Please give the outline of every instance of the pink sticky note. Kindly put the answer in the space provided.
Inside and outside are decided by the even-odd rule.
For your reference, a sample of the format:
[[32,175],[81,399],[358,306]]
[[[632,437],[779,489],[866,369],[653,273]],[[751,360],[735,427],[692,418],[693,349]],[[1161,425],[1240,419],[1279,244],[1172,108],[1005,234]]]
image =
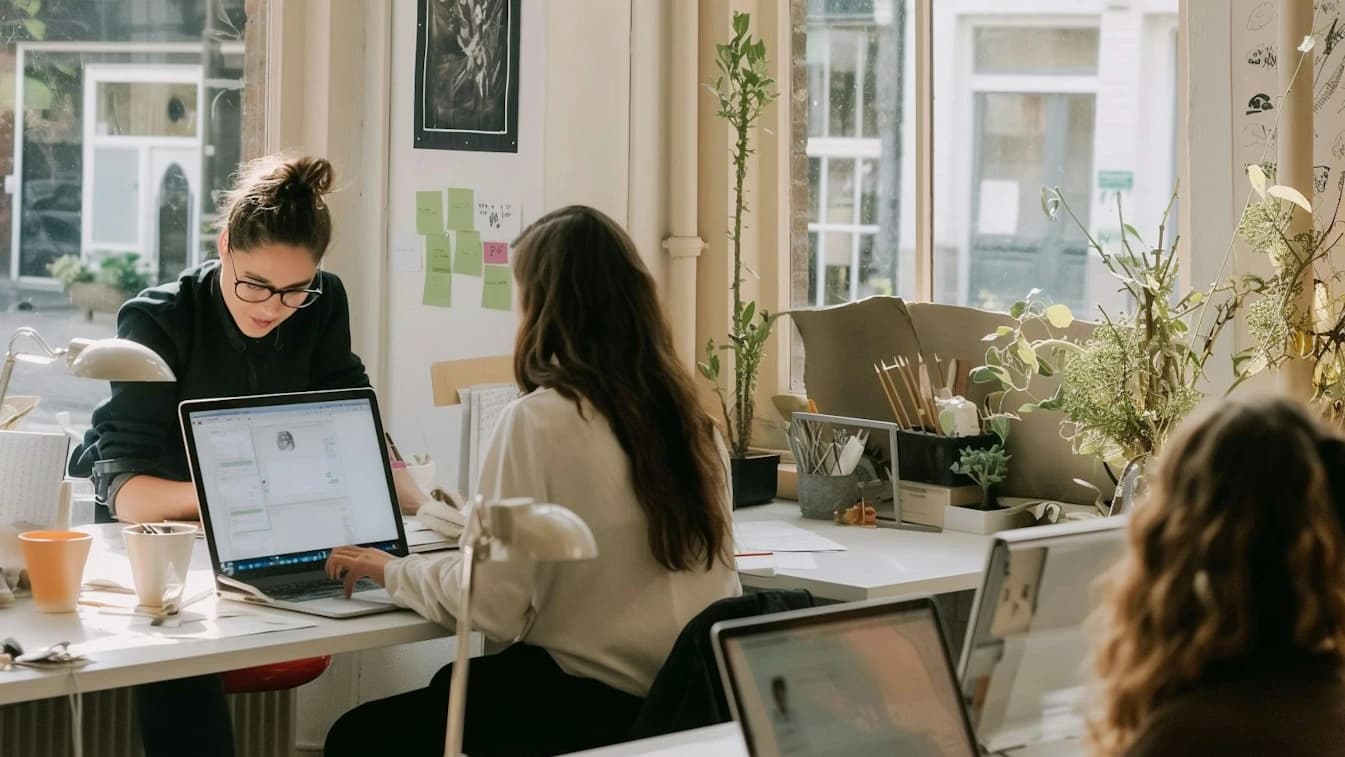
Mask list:
[[508,244],[504,242],[485,242],[483,245],[485,263],[499,265],[508,264]]

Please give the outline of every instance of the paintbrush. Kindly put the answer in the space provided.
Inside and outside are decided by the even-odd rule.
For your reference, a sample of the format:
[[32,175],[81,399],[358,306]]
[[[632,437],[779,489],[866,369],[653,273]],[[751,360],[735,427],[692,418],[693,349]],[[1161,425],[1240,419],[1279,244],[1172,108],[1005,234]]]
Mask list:
[[880,384],[887,399],[896,421],[904,428],[909,428],[910,424],[905,418],[905,414],[901,411],[896,397],[894,388],[889,387],[890,378],[886,376],[885,371],[886,366],[880,361],[874,368]]

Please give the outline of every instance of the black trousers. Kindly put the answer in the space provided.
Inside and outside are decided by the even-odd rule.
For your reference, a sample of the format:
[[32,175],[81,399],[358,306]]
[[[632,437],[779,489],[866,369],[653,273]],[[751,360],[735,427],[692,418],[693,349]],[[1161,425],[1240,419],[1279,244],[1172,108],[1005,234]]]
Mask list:
[[[499,654],[474,659],[470,664],[463,750],[472,757],[561,754],[625,741],[644,700],[591,679],[565,674],[544,649],[517,643]],[[452,664],[439,670],[428,687],[360,705],[340,718],[328,733],[324,753],[327,757],[379,755],[434,756],[443,754]]]
[[235,748],[232,724],[221,677],[216,674],[139,685],[133,689],[145,757],[235,757]]

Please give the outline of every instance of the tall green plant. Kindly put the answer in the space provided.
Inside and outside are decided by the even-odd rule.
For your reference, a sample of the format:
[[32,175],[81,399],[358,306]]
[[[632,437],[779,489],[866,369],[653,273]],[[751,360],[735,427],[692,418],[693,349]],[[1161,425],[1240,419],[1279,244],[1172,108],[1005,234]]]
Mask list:
[[[742,295],[743,269],[741,240],[744,213],[748,208],[745,196],[745,183],[749,158],[754,152],[750,139],[752,130],[757,127],[764,108],[778,96],[769,73],[764,42],[749,35],[750,14],[735,11],[732,20],[733,35],[728,43],[716,45],[716,65],[720,74],[706,86],[717,96],[719,104],[717,115],[732,127],[735,137],[730,152],[734,168],[734,211],[732,227],[728,234],[733,254],[733,314],[727,344],[717,346],[713,338],[707,343],[705,360],[698,364],[699,372],[714,384],[727,425],[732,455],[745,458],[750,443],[757,373],[777,314],[757,310],[755,302],[745,302]],[[734,359],[734,385],[731,405],[720,382],[720,351],[732,352]]]

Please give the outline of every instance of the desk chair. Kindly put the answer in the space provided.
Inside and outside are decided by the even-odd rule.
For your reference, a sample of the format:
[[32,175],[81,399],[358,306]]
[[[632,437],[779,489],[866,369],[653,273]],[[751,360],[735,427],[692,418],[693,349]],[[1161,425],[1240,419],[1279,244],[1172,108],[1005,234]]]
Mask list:
[[805,590],[768,590],[722,599],[713,603],[691,620],[681,632],[654,681],[630,734],[631,740],[640,739],[727,722],[731,719],[714,655],[710,629],[716,622],[813,607],[815,603],[812,594]]

